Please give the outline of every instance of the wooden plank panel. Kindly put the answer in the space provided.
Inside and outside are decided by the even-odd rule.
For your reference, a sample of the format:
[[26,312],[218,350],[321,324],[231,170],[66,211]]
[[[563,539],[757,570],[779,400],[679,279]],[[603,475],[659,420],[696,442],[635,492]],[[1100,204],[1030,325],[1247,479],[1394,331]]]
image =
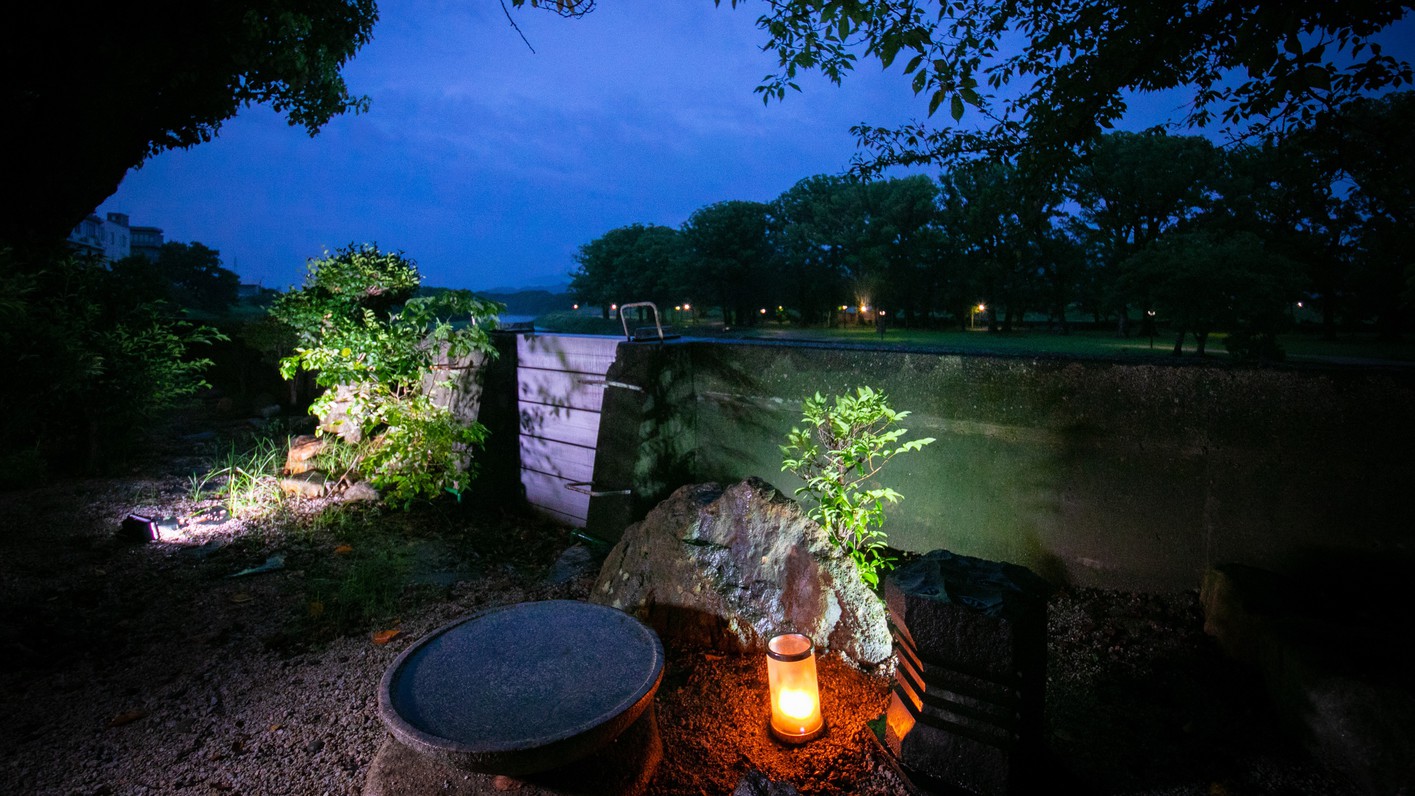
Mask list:
[[564,526],[583,528],[586,523],[586,519],[582,517],[578,517],[548,508],[533,505],[529,507],[533,513],[537,514],[554,523]]
[[517,338],[518,367],[562,371],[569,371],[601,375],[606,372],[615,359],[619,338],[602,336],[548,335],[522,335]]
[[597,445],[600,413],[568,408],[530,404],[520,407],[520,434],[593,448]]
[[[528,403],[546,404],[596,412],[600,412],[604,393],[603,376],[597,375],[520,367],[517,373],[518,398],[523,404]],[[596,379],[599,383],[585,383]]]
[[595,454],[594,448],[568,444],[561,442],[522,435],[520,442],[521,464],[523,468],[533,470],[577,482],[587,482],[592,479]]
[[589,496],[566,488],[570,480],[523,469],[521,475],[521,480],[526,492],[527,501],[533,506],[555,511],[573,518],[582,525],[588,513]]

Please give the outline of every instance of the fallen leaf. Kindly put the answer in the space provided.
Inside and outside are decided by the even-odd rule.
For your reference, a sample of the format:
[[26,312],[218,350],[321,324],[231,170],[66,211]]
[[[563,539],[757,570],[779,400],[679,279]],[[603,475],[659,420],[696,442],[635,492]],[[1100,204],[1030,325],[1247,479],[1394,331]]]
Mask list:
[[284,726],[281,724],[273,724],[268,727],[271,732],[276,732],[280,730]]
[[242,592],[234,594],[230,597],[230,602],[237,604],[243,604],[249,602],[253,599],[250,594]]
[[307,607],[309,618],[319,618],[325,612],[325,604],[321,601],[311,601]]
[[372,642],[380,646],[386,644],[401,633],[402,631],[398,629],[389,629],[376,632],[372,635]]
[[132,709],[118,713],[109,722],[109,727],[116,727],[125,725],[131,723],[147,716],[147,711],[140,709]]
[[341,544],[334,549],[334,555],[345,555],[351,553],[353,549],[351,545],[345,544]]

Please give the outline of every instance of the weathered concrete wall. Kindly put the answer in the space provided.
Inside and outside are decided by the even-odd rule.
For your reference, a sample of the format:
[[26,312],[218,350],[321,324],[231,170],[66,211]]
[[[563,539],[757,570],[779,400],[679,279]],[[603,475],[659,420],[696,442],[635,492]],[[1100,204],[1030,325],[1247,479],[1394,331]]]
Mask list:
[[664,343],[621,343],[606,395],[595,481],[633,486],[634,498],[590,514],[590,531],[612,538],[683,482],[761,477],[789,494],[800,482],[780,470],[780,445],[791,425],[800,423],[801,398],[818,391],[830,396],[864,383],[887,392],[894,408],[911,410],[910,436],[935,436],[938,443],[892,462],[884,478],[905,496],[885,523],[892,544],[908,551],[939,549],[1026,565],[1056,583],[1161,590],[1197,587],[1207,565],[1237,561],[1287,572],[1331,553],[1408,556],[1415,515],[1408,493],[1415,485],[1415,373],[1405,370],[1268,368],[1249,370],[1199,364],[1140,364],[778,344],[684,340]]

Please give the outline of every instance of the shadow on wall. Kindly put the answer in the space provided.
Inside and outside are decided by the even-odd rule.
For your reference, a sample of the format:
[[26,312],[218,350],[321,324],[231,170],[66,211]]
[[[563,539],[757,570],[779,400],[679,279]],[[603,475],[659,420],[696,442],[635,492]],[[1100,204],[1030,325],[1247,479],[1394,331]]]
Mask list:
[[913,412],[905,424],[912,435],[937,437],[938,443],[892,462],[885,481],[904,495],[885,525],[893,546],[918,553],[936,549],[1027,566],[1054,583],[1161,591],[1195,588],[1209,565],[1234,562],[1293,572],[1309,551],[1328,548],[1378,555],[1407,550],[1415,509],[1405,495],[1414,479],[1415,372],[1296,367],[1253,370],[1216,365],[1104,362],[737,341],[626,342],[604,337],[515,335],[516,380],[483,394],[484,410],[506,389],[514,391],[509,424],[523,483],[544,482],[549,493],[570,495],[564,484],[583,480],[602,490],[632,489],[632,496],[584,497],[583,518],[560,518],[611,541],[681,484],[761,478],[790,496],[801,482],[781,469],[781,443],[800,418],[802,397],[818,392],[832,396],[866,383],[887,393],[894,408]]
[[612,390],[605,403],[607,437],[601,435],[596,471],[614,469],[636,488],[635,511],[619,519],[611,538],[680,484],[760,477],[790,495],[800,483],[780,469],[780,446],[792,424],[800,424],[800,398],[818,391],[829,396],[865,383],[886,392],[895,408],[913,412],[905,425],[915,434],[938,437],[938,443],[893,463],[885,481],[906,497],[892,509],[886,529],[894,546],[917,553],[937,549],[1027,566],[1055,583],[1162,591],[1195,588],[1208,565],[1232,561],[1286,570],[1297,551],[1327,543],[1360,551],[1393,545],[1415,521],[1403,487],[1415,479],[1415,462],[1402,453],[1415,445],[1415,375],[1292,368],[1251,370],[1214,365],[1127,363],[717,341],[623,344],[614,374],[634,389]]

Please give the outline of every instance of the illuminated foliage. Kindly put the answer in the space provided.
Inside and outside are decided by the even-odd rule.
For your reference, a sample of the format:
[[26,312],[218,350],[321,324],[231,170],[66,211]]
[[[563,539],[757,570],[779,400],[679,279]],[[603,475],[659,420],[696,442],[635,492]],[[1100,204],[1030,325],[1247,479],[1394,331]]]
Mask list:
[[[461,362],[476,354],[495,356],[488,333],[502,307],[463,290],[443,291],[427,296],[412,298],[421,281],[414,262],[399,253],[382,252],[374,245],[350,246],[308,264],[305,285],[280,296],[271,310],[272,315],[297,333],[296,352],[281,361],[281,375],[290,380],[300,369],[313,372],[318,385],[327,389],[310,408],[326,427],[339,427],[339,436],[357,447],[356,465],[390,502],[406,506],[413,500],[451,492],[458,495],[476,473],[472,450],[483,443],[487,431],[480,423],[459,419],[449,406],[437,403],[426,383],[437,376],[436,365],[440,361]],[[446,382],[446,370],[435,381]]]
[[894,560],[886,551],[887,536],[882,527],[885,517],[885,503],[897,503],[903,496],[891,488],[876,485],[875,478],[892,458],[905,452],[916,451],[935,441],[933,437],[903,441],[907,430],[896,425],[910,413],[891,409],[885,394],[863,385],[853,395],[848,393],[829,400],[818,393],[803,400],[803,428],[792,428],[783,447],[783,471],[791,471],[806,482],[794,493],[808,501],[808,516],[823,526],[832,541],[852,557],[864,582],[877,589],[882,574],[892,568]]

